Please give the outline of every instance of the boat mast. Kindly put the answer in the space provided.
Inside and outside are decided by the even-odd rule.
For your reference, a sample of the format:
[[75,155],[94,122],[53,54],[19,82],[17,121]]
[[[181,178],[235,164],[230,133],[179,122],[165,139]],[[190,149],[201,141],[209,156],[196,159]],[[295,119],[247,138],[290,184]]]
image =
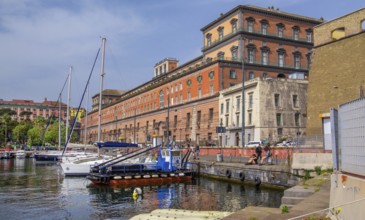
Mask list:
[[66,143],[67,141],[68,132],[69,124],[69,117],[70,117],[69,115],[70,111],[69,107],[70,103],[70,99],[71,85],[72,68],[72,66],[70,66],[69,70],[68,87],[67,104],[67,111],[66,124],[65,141]]
[[84,140],[85,150],[86,148],[87,140],[86,135],[87,137],[87,133],[88,117],[88,108],[89,92],[89,85],[87,85],[87,96],[85,110],[85,121],[84,136]]
[[62,149],[61,148],[61,114],[62,116],[61,111],[62,95],[63,94],[60,94],[59,99],[59,104],[58,119],[58,150]]
[[104,69],[105,53],[105,49],[106,39],[104,36],[102,39],[102,54],[101,65],[100,78],[101,76],[100,84],[99,101],[99,105],[98,122],[98,137],[97,141],[100,142],[101,124],[101,117],[102,99],[103,82],[104,78]]

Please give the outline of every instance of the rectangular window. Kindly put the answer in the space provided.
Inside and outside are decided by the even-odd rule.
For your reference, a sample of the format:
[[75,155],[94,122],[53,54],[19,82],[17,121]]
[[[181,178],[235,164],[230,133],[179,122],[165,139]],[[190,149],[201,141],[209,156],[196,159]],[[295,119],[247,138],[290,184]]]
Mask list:
[[178,127],[177,126],[177,115],[175,115],[174,118],[174,128]]
[[267,30],[268,26],[267,24],[262,24],[261,29],[262,34],[265,35],[267,34]]
[[201,111],[198,111],[197,114],[197,127],[200,128],[201,118]]
[[180,81],[180,90],[182,90],[182,83]]
[[226,112],[224,113],[228,114],[229,112],[229,101],[226,101]]
[[293,106],[296,108],[300,107],[298,105],[298,95],[294,95],[292,96],[293,100],[292,98],[293,102]]
[[248,52],[248,62],[250,63],[254,63],[254,55],[255,57],[254,50],[253,49],[249,49]]
[[211,37],[208,37],[207,40],[207,45],[208,47],[211,46]]
[[249,94],[249,101],[248,105],[249,103],[248,108],[251,109],[252,109],[253,105],[253,94]]
[[214,85],[210,85],[210,95],[214,95]]
[[294,40],[298,40],[299,38],[299,30],[293,30],[293,36]]
[[222,28],[219,32],[219,40],[222,40],[223,38],[224,32],[223,34],[223,30]]
[[279,94],[275,94],[274,97],[274,105],[277,109],[278,108],[280,104],[279,103],[280,99],[279,101],[280,97],[280,95]]
[[268,52],[267,51],[263,51],[262,54],[262,64],[264,65],[268,65],[268,59],[269,61],[268,56]]
[[191,101],[191,94],[192,93],[188,92],[188,101]]
[[224,105],[225,104],[221,103],[221,114],[225,113],[224,112]]
[[295,69],[299,69],[300,67],[300,57],[298,56],[294,56],[294,65]]
[[284,65],[284,54],[279,54],[278,60],[279,58],[278,62],[280,67],[283,67]]
[[226,116],[225,119],[225,126],[228,127],[228,124],[229,120],[228,122],[228,116]]
[[237,22],[233,22],[232,25],[232,33],[236,33],[237,31]]
[[209,120],[210,122],[213,121],[214,110],[215,109],[211,108],[209,110]]
[[187,113],[186,122],[186,128],[189,129],[190,127],[190,113]]
[[232,59],[233,61],[237,61],[237,55],[238,51],[237,50],[233,50],[232,53]]
[[239,124],[239,115],[237,113],[236,118],[236,125],[238,128]]
[[282,117],[281,113],[277,113],[276,115],[276,119],[277,127],[278,127],[282,126]]
[[254,72],[249,72],[248,80],[249,79],[250,80],[254,78],[255,77]]
[[252,125],[252,114],[250,111],[248,114],[248,124],[251,125]]
[[181,93],[180,95],[180,103],[181,105],[183,101],[183,97]]
[[278,27],[277,31],[278,29],[278,37],[283,37],[283,27]]
[[240,105],[241,99],[240,101],[241,97],[239,96],[237,97],[236,98],[236,112],[239,112],[240,110]]
[[198,90],[198,98],[201,98],[202,96],[202,89],[200,87]]
[[312,33],[311,32],[307,32],[306,35],[307,42],[312,42]]
[[295,126],[299,127],[300,125],[300,113],[295,113],[295,119],[294,117],[295,122]]
[[230,72],[230,78],[232,79],[236,79],[237,78],[236,71],[236,70],[231,69]]
[[253,32],[253,27],[254,23],[251,21],[249,21],[248,24],[248,32]]

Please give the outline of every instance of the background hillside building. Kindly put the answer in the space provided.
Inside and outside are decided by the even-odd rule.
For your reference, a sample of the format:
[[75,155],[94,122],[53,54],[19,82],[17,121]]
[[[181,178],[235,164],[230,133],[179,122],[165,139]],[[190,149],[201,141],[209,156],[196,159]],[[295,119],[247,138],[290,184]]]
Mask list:
[[[271,142],[277,142],[283,139],[290,141],[296,141],[299,135],[303,134],[305,127],[305,121],[306,110],[308,81],[306,80],[271,78],[266,78],[258,77],[245,82],[245,139],[247,142],[265,140]],[[221,91],[219,101],[220,106],[219,111],[220,125],[226,127],[226,133],[222,134],[220,142],[222,146],[240,146],[242,112],[242,104],[241,100],[242,90],[242,84],[237,85]]]
[[329,115],[330,108],[337,108],[340,104],[345,103],[358,98],[364,95],[365,81],[365,8],[364,8],[349,14],[338,18],[315,27],[314,32],[315,39],[314,44],[314,50],[310,73],[308,93],[308,106],[307,129],[308,135],[320,135],[324,134],[324,144],[326,149],[331,149],[331,131]]
[[[124,140],[129,142],[150,143],[152,136],[164,136],[170,130],[170,138],[178,143],[194,143],[202,145],[218,142],[216,128],[219,124],[219,92],[223,90],[241,83],[244,75],[248,80],[258,77],[287,78],[290,74],[295,73],[306,78],[308,76],[309,56],[313,45],[312,28],[323,21],[320,20],[288,13],[271,8],[263,8],[239,5],[202,28],[203,42],[202,55],[180,65],[175,58],[167,58],[157,63],[154,67],[154,77],[149,81],[121,95],[119,100],[107,106],[102,109],[101,139],[105,141],[110,140]],[[97,132],[98,113],[96,108],[89,115],[87,134],[87,138],[90,143],[97,140]],[[242,59],[245,66],[244,74],[242,72]]]
[[[47,119],[53,115],[57,118],[59,117],[59,106],[58,102],[54,101],[48,101],[46,97],[43,102],[35,102],[32,100],[20,100],[14,99],[11,101],[7,101],[0,99],[0,109],[4,109],[7,108],[13,110],[17,114],[12,116],[12,120],[22,121],[23,120],[29,120],[33,121],[36,117],[41,116]],[[67,105],[61,102],[61,113],[60,111],[61,120],[64,121],[66,120]]]

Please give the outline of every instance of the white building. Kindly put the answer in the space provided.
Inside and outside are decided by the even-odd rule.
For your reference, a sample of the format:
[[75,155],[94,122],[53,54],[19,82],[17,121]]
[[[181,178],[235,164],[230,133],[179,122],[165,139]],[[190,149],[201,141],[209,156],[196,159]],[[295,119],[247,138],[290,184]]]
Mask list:
[[[252,141],[266,140],[272,142],[280,141],[285,139],[289,141],[294,140],[299,135],[303,135],[305,127],[307,92],[308,81],[299,79],[265,78],[258,77],[245,82],[244,92],[245,96],[245,103],[244,107],[245,111],[245,143]],[[219,125],[227,128],[226,132],[219,136],[219,142],[224,146],[242,146],[241,138],[242,122],[242,83],[221,91],[219,101]]]

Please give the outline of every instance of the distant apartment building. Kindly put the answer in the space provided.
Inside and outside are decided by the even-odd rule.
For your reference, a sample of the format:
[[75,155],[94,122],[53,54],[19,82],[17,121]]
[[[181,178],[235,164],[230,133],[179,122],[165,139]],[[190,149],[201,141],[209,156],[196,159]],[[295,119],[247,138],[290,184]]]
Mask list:
[[[66,120],[66,116],[67,108],[66,104],[63,103],[59,106],[58,102],[54,101],[48,101],[46,97],[43,102],[35,102],[32,100],[22,100],[14,99],[11,101],[7,101],[0,98],[0,109],[10,109],[16,112],[16,114],[12,116],[12,119],[19,121],[25,120],[29,120],[33,121],[36,117],[41,116],[47,119],[53,115],[58,118],[60,116],[62,121]],[[59,115],[59,108],[62,108]]]
[[[120,99],[121,95],[125,93],[127,91],[120,90],[106,89],[102,91],[102,107],[103,107],[112,103]],[[92,97],[92,111],[98,110],[99,106],[99,92]]]
[[[262,8],[253,6],[239,5],[208,24],[202,28],[203,45],[201,55],[179,66],[178,60],[174,58],[163,59],[154,66],[153,79],[121,95],[120,99],[102,108],[101,140],[122,140],[141,143],[151,143],[148,137],[157,136],[164,136],[170,130],[170,138],[178,143],[185,143],[190,142],[202,145],[218,141],[216,129],[220,122],[219,111],[219,96],[221,91],[242,83],[242,79],[251,80],[258,77],[267,78],[287,78],[294,73],[307,78],[311,51],[313,44],[312,28],[323,20],[283,12],[273,8]],[[98,132],[98,113],[96,107],[88,116],[87,140],[91,142],[96,140]],[[277,129],[272,135],[277,136],[281,131]],[[244,74],[242,74],[242,60],[244,64]],[[96,101],[92,104],[96,106]]]
[[[281,137],[290,140],[296,140],[297,136],[303,133],[305,129],[305,122],[308,80],[292,79],[268,78],[257,77],[245,82],[244,92],[245,96],[244,109],[246,143],[250,141],[256,141],[265,140],[271,142],[279,141]],[[237,85],[221,91],[219,99],[219,114],[220,126],[226,127],[226,132],[219,137],[219,143],[224,146],[239,146],[240,142],[242,125],[242,84]]]
[[326,149],[331,149],[331,143],[330,108],[337,108],[340,104],[345,103],[358,98],[364,96],[365,84],[365,14],[365,8],[359,10],[314,27],[314,45],[312,61],[309,80],[308,101],[307,135],[324,135],[324,145]]

